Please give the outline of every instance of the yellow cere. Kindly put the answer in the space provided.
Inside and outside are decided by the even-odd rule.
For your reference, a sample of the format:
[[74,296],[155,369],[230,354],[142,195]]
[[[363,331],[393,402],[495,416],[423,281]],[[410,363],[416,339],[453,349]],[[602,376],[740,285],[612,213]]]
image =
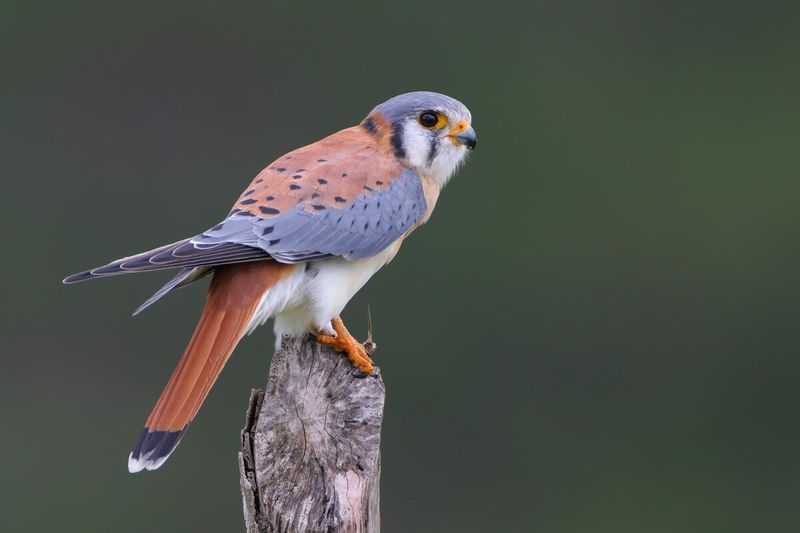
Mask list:
[[468,122],[465,120],[463,120],[459,122],[450,130],[449,134],[451,135],[455,135],[462,132],[466,130],[469,126]]

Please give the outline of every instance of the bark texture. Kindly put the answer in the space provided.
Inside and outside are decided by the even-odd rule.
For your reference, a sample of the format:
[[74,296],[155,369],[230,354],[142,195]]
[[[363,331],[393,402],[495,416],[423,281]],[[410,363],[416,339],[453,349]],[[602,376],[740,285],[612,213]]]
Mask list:
[[240,481],[247,533],[343,532],[376,533],[380,530],[379,497],[380,457],[380,434],[386,390],[377,368],[373,375],[365,377],[355,370],[345,356],[317,343],[310,336],[297,339],[284,338],[272,361],[265,391],[252,391],[245,427],[242,432],[242,450],[239,454]]

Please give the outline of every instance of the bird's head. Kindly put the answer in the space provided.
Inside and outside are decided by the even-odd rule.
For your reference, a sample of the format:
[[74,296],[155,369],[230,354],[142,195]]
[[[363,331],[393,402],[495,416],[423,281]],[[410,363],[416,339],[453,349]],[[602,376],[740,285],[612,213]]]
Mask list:
[[476,147],[476,134],[471,125],[471,113],[463,103],[440,93],[420,91],[403,94],[392,98],[374,108],[361,125],[373,134],[387,136],[390,148],[405,165],[434,179],[443,186],[466,159],[467,153]]

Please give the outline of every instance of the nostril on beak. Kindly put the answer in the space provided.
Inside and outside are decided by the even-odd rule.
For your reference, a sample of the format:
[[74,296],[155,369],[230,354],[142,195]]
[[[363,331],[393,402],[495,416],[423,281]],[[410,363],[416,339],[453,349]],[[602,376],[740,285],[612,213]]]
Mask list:
[[463,131],[458,133],[454,136],[460,144],[462,144],[471,150],[475,149],[477,142],[476,132],[472,127],[468,127]]

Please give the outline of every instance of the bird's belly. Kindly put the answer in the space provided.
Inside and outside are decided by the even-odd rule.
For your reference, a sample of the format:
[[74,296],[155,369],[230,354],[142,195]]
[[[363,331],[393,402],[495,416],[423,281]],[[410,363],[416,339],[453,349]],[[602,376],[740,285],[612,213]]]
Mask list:
[[274,317],[274,324],[276,343],[279,343],[282,335],[298,336],[309,331],[331,330],[330,322],[332,318],[340,313],[349,301],[377,271],[394,257],[400,246],[399,240],[379,254],[365,259],[349,261],[339,257],[312,262],[298,266],[296,272],[272,288],[266,300],[275,300],[258,314]]

